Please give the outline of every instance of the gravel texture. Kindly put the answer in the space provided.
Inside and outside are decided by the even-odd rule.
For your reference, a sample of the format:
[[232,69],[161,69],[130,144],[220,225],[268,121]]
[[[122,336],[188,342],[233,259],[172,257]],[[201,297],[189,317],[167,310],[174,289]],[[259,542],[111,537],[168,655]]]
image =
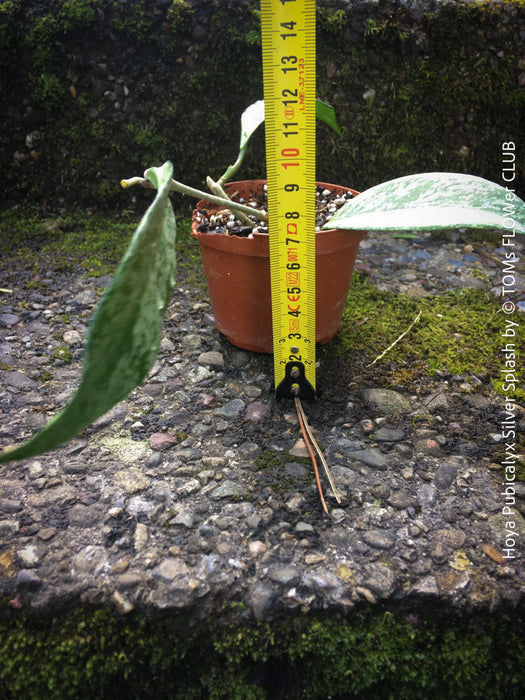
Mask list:
[[[344,502],[330,501],[330,517],[323,515],[292,404],[272,399],[272,358],[236,349],[215,330],[207,296],[181,281],[168,310],[160,354],[146,381],[125,400],[76,439],[47,455],[0,467],[0,570],[2,593],[14,608],[60,607],[75,601],[113,604],[123,614],[137,607],[180,608],[199,618],[218,611],[224,601],[241,601],[240,614],[266,620],[285,610],[349,610],[357,604],[384,601],[416,610],[422,605],[493,610],[523,606],[525,574],[521,550],[525,529],[525,485],[517,484],[512,508],[516,542],[515,559],[502,556],[508,539],[500,466],[493,461],[504,408],[483,377],[436,374],[408,391],[348,381],[305,409],[325,453]],[[13,293],[0,296],[0,446],[10,445],[32,434],[71,397],[78,383],[87,322],[107,280],[53,273],[34,292],[17,285],[17,269],[5,273]],[[478,284],[498,295],[498,250],[483,254],[465,246],[458,233],[442,240],[394,241],[372,234],[360,247],[358,264],[378,287],[418,295]],[[320,351],[320,386],[337,363],[328,348]],[[473,255],[487,277],[471,276]],[[523,411],[516,407],[517,432],[524,431]]]

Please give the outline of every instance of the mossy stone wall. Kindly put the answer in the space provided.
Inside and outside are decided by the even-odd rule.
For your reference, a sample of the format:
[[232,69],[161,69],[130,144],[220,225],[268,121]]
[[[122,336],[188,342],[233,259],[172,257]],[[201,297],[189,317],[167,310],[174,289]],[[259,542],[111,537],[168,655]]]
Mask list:
[[[6,0],[0,3],[0,164],[2,171],[4,205],[19,202],[55,210],[69,207],[122,208],[144,193],[120,191],[119,181],[169,158],[174,162],[176,178],[199,187],[208,173],[218,177],[237,153],[240,115],[246,105],[262,97],[262,81],[259,1],[226,2],[215,0]],[[525,31],[525,3],[521,0],[490,0],[486,2],[415,0],[317,0],[317,94],[335,106],[344,133],[340,140],[323,125],[318,128],[318,178],[363,189],[386,179],[418,171],[433,170],[466,171],[501,182],[501,142],[519,141],[523,130],[525,68],[521,40]],[[262,129],[251,147],[242,175],[251,176],[264,173],[264,146]],[[525,172],[522,151],[515,183],[523,191]]]
[[[395,613],[376,607],[344,615],[296,616],[268,623],[204,622],[189,628],[174,611],[166,610],[150,616],[132,613],[120,618],[108,609],[88,610],[79,609],[51,617],[34,619],[17,611],[0,620],[0,695],[7,700],[86,698],[120,700],[199,700],[203,698],[243,700],[324,700],[328,698],[386,700],[392,698],[439,700],[446,698],[513,700],[523,697],[525,674],[523,663],[523,618],[515,613],[498,615],[477,614],[466,620],[447,614],[447,626],[442,625],[443,616],[411,611]],[[222,616],[236,617],[234,607]]]

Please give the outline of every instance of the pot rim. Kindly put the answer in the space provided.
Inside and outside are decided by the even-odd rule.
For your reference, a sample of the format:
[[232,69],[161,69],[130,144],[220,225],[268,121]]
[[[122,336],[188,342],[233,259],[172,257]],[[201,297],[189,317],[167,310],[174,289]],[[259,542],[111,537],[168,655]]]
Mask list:
[[[241,242],[242,246],[250,245],[255,248],[258,245],[254,241],[263,243],[263,245],[267,245],[269,240],[269,233],[258,232],[252,233],[250,237],[246,236],[230,236],[220,233],[210,233],[198,231],[193,225],[194,221],[192,221],[192,225],[191,236],[200,242],[205,244],[206,240],[213,241],[219,239],[224,239],[228,241],[233,245],[233,240]],[[316,232],[316,240],[318,235],[323,237],[327,234],[331,234],[335,232],[342,233],[349,238],[358,236],[360,241],[366,237],[366,231],[356,230],[343,230],[334,228],[335,229],[322,229]],[[247,179],[225,183],[224,188],[228,191],[237,186],[241,185],[245,187],[249,182],[253,187],[262,186],[267,184],[267,179]],[[316,186],[320,186],[328,189],[334,189],[347,191],[351,192],[354,196],[358,196],[360,192],[344,185],[339,185],[322,181],[316,181]],[[210,209],[215,208],[219,210],[220,206],[212,203],[205,199],[200,199],[194,207],[192,214],[193,220],[199,208],[203,208],[206,203]],[[261,255],[266,254],[261,251]]]

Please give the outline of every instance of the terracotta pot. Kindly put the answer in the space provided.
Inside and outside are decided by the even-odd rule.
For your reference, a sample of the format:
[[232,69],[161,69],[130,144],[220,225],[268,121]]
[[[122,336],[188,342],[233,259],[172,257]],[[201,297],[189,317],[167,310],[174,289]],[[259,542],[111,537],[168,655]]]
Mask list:
[[[201,200],[193,213],[192,236],[199,242],[216,326],[234,345],[247,350],[268,353],[273,353],[269,251],[269,235],[254,233],[252,238],[204,233],[197,230],[196,217],[200,208],[210,210],[222,208]],[[344,231],[335,229],[318,232],[316,238],[316,342],[324,344],[333,339],[339,328],[359,243],[367,234],[362,231]],[[267,180],[253,180],[229,183],[225,191],[236,192],[248,199],[254,191],[261,191]],[[357,192],[344,187],[323,183],[317,183],[325,188],[339,192],[348,191]]]

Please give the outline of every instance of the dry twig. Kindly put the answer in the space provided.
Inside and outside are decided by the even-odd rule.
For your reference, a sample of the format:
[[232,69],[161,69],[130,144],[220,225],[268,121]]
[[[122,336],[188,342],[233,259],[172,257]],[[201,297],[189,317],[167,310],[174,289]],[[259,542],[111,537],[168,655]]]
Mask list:
[[419,311],[416,317],[405,331],[387,348],[366,367],[370,367],[373,365],[379,360],[383,358],[399,341],[406,335],[419,320],[423,311]]

